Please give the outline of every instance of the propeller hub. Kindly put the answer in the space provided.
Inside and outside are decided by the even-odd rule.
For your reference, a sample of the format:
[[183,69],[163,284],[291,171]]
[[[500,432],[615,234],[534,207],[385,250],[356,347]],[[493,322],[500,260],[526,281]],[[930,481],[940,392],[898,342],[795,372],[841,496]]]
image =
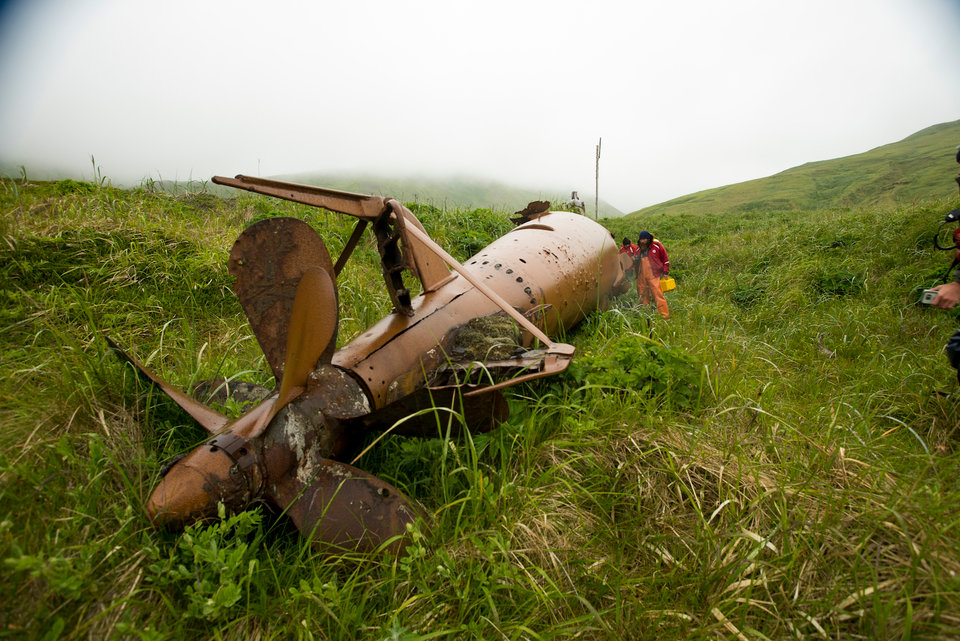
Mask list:
[[146,505],[146,511],[151,521],[157,526],[179,528],[199,521],[216,518],[218,514],[218,504],[223,503],[228,512],[236,512],[246,508],[262,491],[262,474],[257,456],[247,441],[229,432],[213,438],[173,465],[155,489]]

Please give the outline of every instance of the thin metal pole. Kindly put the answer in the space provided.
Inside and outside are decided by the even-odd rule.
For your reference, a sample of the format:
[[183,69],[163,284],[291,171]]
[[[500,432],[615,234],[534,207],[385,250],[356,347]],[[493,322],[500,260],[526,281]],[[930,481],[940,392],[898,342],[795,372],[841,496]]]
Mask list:
[[596,162],[595,185],[595,220],[598,221],[599,186],[599,161],[601,153],[602,137],[598,141],[596,148]]

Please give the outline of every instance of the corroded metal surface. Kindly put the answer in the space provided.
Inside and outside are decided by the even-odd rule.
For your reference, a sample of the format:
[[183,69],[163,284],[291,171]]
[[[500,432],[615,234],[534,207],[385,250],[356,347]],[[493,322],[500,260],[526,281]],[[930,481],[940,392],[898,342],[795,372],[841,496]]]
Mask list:
[[412,524],[421,513],[412,507],[408,500],[393,487],[374,476],[346,464],[323,459],[308,483],[297,477],[287,477],[277,485],[277,496],[280,502],[291,506],[287,513],[291,517],[303,536],[322,544],[340,549],[361,549],[369,551],[384,545],[394,550],[399,549],[408,524]]
[[[229,269],[236,278],[235,290],[278,383],[274,391],[220,381],[196,388],[207,397],[239,392],[259,402],[237,419],[230,419],[159,378],[133,357],[119,350],[144,375],[163,390],[211,434],[209,441],[169,465],[145,506],[148,517],[159,527],[180,527],[217,516],[219,503],[234,512],[261,501],[271,504],[292,518],[302,535],[320,545],[362,550],[399,549],[407,528],[423,511],[394,487],[346,463],[370,430],[387,429],[403,434],[435,438],[465,428],[476,432],[490,430],[509,416],[501,388],[563,371],[573,357],[573,348],[548,338],[559,330],[568,329],[627,288],[613,235],[592,220],[573,214],[548,211],[549,203],[532,203],[517,219],[520,225],[461,265],[428,236],[417,218],[397,201],[238,175],[235,179],[215,177],[214,182],[321,207],[359,218],[357,228],[334,267],[322,238],[307,224],[287,217],[261,220],[241,234],[230,254]],[[368,226],[376,239],[386,286],[395,310],[343,348],[335,352],[339,306],[335,279]],[[419,279],[421,293],[413,298],[407,284]]]
[[[317,266],[329,272],[333,271],[331,259],[324,243],[311,227],[296,218],[268,218],[248,227],[235,242],[228,261],[228,269],[235,278],[234,290],[254,330],[256,336],[277,380],[281,379],[285,346],[287,342],[287,330],[297,286],[307,269]],[[335,299],[325,313],[336,315],[337,311]],[[327,359],[332,355],[334,341]]]

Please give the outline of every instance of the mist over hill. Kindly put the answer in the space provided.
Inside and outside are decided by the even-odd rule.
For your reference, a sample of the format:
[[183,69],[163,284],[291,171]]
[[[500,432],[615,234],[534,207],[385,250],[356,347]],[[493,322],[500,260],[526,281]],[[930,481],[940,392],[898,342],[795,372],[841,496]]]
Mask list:
[[[422,176],[400,177],[389,177],[366,174],[337,173],[333,174],[311,173],[281,175],[274,178],[295,182],[354,192],[395,198],[403,202],[415,202],[432,205],[442,210],[457,208],[484,208],[512,212],[521,210],[532,200],[549,200],[554,208],[562,206],[570,200],[571,193],[545,189],[539,190],[508,185],[499,182],[461,177],[439,178]],[[601,199],[599,203],[599,217],[604,218],[622,217],[624,213]],[[588,212],[592,217],[594,210],[593,195],[580,192],[580,197],[586,202]]]
[[[462,176],[448,178],[419,176],[399,177],[360,173],[332,173],[304,172],[300,173],[267,176],[271,178],[351,192],[397,198],[402,202],[415,202],[434,206],[441,210],[483,208],[511,213],[525,208],[532,200],[549,200],[553,208],[561,208],[570,200],[571,192],[552,189],[539,189],[514,186],[499,182]],[[119,187],[136,187],[145,183],[171,193],[203,191],[226,197],[237,194],[235,189],[213,185],[208,178],[185,180],[145,179],[136,185],[113,180],[109,175],[99,176],[94,162],[91,173],[95,182],[104,181]],[[0,165],[0,177],[17,178],[25,176],[33,180],[54,181],[64,179],[91,180],[91,175],[82,175],[53,167],[26,167],[8,163]],[[625,213],[601,199],[598,208],[600,218],[617,218]],[[581,190],[580,197],[587,205],[587,213],[592,217],[594,213],[594,195]]]
[[957,195],[955,152],[960,140],[960,120],[928,127],[900,141],[875,148],[860,154],[803,164],[768,177],[702,191],[674,199],[630,213],[628,217],[643,217],[668,213],[688,214],[856,207],[883,205],[907,205],[922,201],[953,197]]
[[[952,197],[957,194],[955,152],[960,140],[960,120],[930,126],[901,140],[850,156],[807,163],[770,176],[701,191],[644,208],[626,215],[627,219],[668,213],[679,214],[800,210],[900,205]],[[520,210],[533,200],[549,200],[556,209],[570,201],[570,192],[513,186],[494,181],[467,177],[387,176],[364,173],[337,173],[303,172],[270,177],[290,181],[360,193],[394,197],[398,200],[432,205],[441,210],[481,208],[511,212]],[[53,180],[64,178],[90,179],[53,168],[27,167],[0,164],[0,175],[13,178],[23,175],[32,179]],[[207,191],[228,197],[235,190],[214,186],[207,180],[173,181],[144,179],[152,185],[171,192],[188,191]],[[599,218],[613,219],[623,217],[624,213],[601,199],[599,203]],[[112,182],[109,175],[101,176],[95,160],[91,157],[93,180]],[[580,191],[590,216],[594,211],[594,194]]]

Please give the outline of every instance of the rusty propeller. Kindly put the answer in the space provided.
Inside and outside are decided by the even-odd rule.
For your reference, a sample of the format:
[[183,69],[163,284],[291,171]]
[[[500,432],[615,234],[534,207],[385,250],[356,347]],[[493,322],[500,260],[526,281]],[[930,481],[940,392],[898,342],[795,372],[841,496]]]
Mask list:
[[349,419],[369,413],[369,404],[356,382],[329,364],[336,345],[338,319],[336,286],[332,263],[323,241],[308,225],[296,219],[268,219],[245,230],[231,252],[230,269],[237,277],[235,289],[278,382],[278,390],[234,421],[197,401],[151,372],[145,365],[110,342],[122,355],[214,436],[171,466],[146,503],[147,516],[157,525],[178,527],[200,520],[216,518],[218,502],[232,511],[243,510],[255,501],[266,500],[288,514],[305,537],[322,544],[350,548],[372,549],[385,544],[396,547],[407,527],[420,513],[400,491],[370,474],[328,457],[344,449],[351,440]]

